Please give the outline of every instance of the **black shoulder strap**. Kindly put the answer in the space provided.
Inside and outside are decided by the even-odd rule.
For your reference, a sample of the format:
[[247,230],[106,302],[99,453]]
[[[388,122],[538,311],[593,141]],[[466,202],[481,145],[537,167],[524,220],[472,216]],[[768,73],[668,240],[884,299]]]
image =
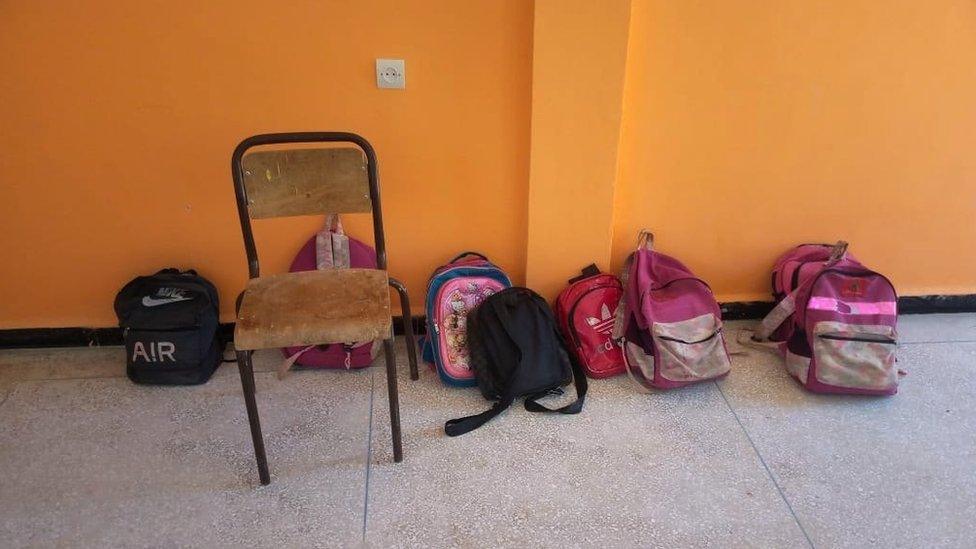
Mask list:
[[[566,351],[567,347],[561,335],[556,328],[556,324],[551,311],[545,301],[534,292],[528,291],[535,306],[546,319],[561,351],[569,358],[573,374],[577,397],[576,401],[557,409],[551,409],[537,403],[536,400],[555,393],[550,390],[527,396],[525,403],[525,409],[531,412],[540,412],[570,414],[578,414],[582,409],[588,387],[587,380],[581,366],[572,354]],[[452,437],[467,433],[480,427],[511,406],[515,398],[512,392],[512,383],[508,383],[500,399],[490,409],[475,415],[450,420],[445,423],[445,433]],[[526,290],[519,288],[511,288],[499,293],[479,306],[480,312],[493,311],[499,324],[514,345],[518,345],[519,338],[510,332],[509,317],[502,300],[512,298],[499,295],[512,296]],[[520,361],[512,373],[513,378],[518,375]]]
[[452,437],[461,435],[477,429],[498,415],[510,406],[514,402],[514,398],[510,393],[498,401],[489,409],[479,414],[448,420],[444,425],[445,434]]
[[[444,425],[444,433],[451,438],[473,431],[507,409],[515,400],[511,379],[515,379],[519,372],[519,365],[517,361],[510,378],[505,384],[504,392],[495,404],[490,408],[479,414],[448,420]],[[494,315],[488,322],[493,322],[501,325],[502,331],[511,341],[511,336],[505,326],[507,311],[498,303],[512,293],[512,289],[505,289],[481,303],[472,313],[479,316],[478,329],[473,331],[469,325],[468,338],[483,337],[484,334],[475,332],[489,329],[481,316],[487,314]],[[512,340],[513,344],[517,345],[516,341]]]
[[567,351],[568,347],[560,332],[555,328],[556,324],[551,312],[544,303],[539,307],[547,317],[553,329],[554,335],[564,354],[568,357],[572,370],[577,397],[575,401],[557,409],[551,409],[538,403],[537,400],[554,393],[547,391],[538,394],[530,395],[525,399],[524,406],[527,411],[545,413],[578,414],[582,409],[588,388],[588,382],[584,372],[574,353]]

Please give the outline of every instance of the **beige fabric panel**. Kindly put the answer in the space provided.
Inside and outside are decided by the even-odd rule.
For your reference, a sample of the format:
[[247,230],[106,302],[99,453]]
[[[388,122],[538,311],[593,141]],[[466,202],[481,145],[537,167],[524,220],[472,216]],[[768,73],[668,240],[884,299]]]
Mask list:
[[386,271],[371,269],[331,269],[281,274],[251,279],[248,283],[238,316],[235,331],[235,349],[250,350],[291,346],[377,340],[391,337],[391,320],[388,275]]
[[366,213],[371,211],[371,205],[365,157],[361,150],[354,148],[335,148],[292,149],[260,151],[247,154],[243,157],[244,179],[250,216],[254,219],[330,213]]

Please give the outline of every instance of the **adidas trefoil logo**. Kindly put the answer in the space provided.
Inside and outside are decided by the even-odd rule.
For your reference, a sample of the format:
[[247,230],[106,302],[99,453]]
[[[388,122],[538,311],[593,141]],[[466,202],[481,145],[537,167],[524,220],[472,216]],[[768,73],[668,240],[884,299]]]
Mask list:
[[605,302],[601,308],[601,318],[590,317],[586,317],[587,324],[595,331],[604,335],[610,335],[613,329],[614,319],[612,314],[607,304]]

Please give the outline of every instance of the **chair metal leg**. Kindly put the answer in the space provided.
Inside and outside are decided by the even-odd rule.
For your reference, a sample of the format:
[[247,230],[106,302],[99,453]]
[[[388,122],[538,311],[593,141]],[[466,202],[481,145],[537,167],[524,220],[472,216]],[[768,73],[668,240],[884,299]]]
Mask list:
[[419,376],[417,354],[417,341],[414,333],[413,322],[407,289],[402,283],[395,279],[389,278],[389,284],[396,289],[399,295],[401,306],[401,311],[409,363],[411,380],[418,380]]
[[401,462],[403,458],[402,453],[402,438],[400,420],[398,391],[396,369],[396,362],[393,339],[391,338],[383,341],[387,371],[387,379],[389,398],[389,403],[392,437],[395,462]]
[[236,353],[250,427],[253,445],[257,462],[258,470],[261,484],[266,485],[270,483],[270,478],[268,466],[255,397],[255,385],[253,369],[251,358],[252,352],[248,351],[237,351]]

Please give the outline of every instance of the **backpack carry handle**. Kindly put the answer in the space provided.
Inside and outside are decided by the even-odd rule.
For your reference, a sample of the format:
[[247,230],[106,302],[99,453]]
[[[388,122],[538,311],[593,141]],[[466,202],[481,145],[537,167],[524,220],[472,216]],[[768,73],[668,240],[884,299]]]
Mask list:
[[846,254],[848,246],[848,242],[842,240],[833,245],[831,254],[827,262],[827,265],[832,265],[836,263],[842,259]]
[[574,277],[568,280],[568,284],[573,284],[580,281],[593,276],[599,275],[601,272],[594,262],[582,269],[581,270],[581,274]]
[[464,251],[448,262],[453,263],[459,260],[468,256],[474,256],[486,261],[489,259],[484,255],[480,253],[472,251]]
[[328,232],[332,232],[341,235],[345,235],[340,216],[338,213],[329,213],[331,214],[326,214],[323,227],[323,231]]
[[654,241],[654,234],[650,231],[646,229],[641,229],[638,235],[637,242],[637,249],[639,250],[643,248],[647,250],[652,250]]
[[198,275],[197,271],[193,269],[189,269],[185,271],[181,271],[177,268],[171,268],[165,268],[160,270],[155,273],[156,275],[161,274],[186,274],[194,276]]

